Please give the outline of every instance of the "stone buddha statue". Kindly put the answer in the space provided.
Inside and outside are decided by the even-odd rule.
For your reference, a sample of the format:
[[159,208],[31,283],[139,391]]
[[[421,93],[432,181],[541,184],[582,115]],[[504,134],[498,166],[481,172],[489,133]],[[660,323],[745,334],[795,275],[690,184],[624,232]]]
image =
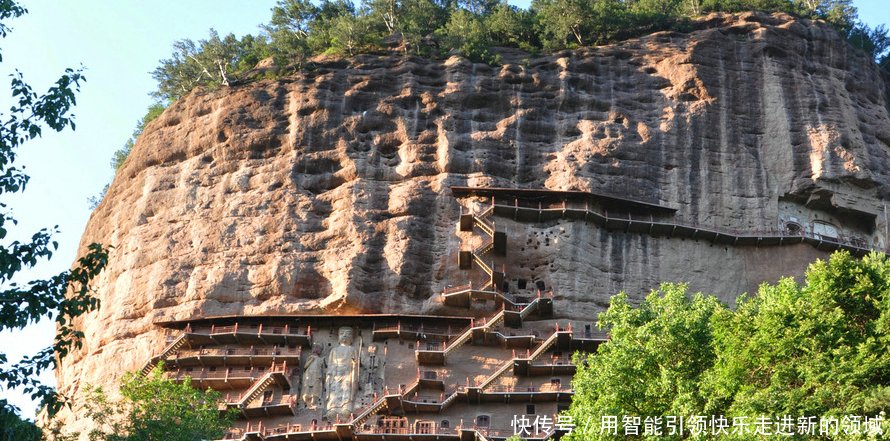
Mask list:
[[311,352],[307,359],[303,368],[303,373],[301,393],[301,398],[307,408],[313,410],[317,409],[321,395],[324,372],[323,366],[324,360],[321,356],[322,350],[320,346],[316,344],[312,348]]
[[357,351],[353,346],[353,331],[351,327],[340,327],[338,333],[338,339],[339,345],[333,348],[327,356],[327,369],[325,383],[327,395],[326,406],[326,416],[330,421],[338,417],[342,420],[348,419],[353,409],[353,403],[357,386],[357,379],[359,364]]
[[362,392],[366,399],[373,397],[374,394],[382,392],[384,381],[384,366],[385,362],[384,357],[377,344],[370,344],[362,355],[361,366],[362,371],[360,381]]

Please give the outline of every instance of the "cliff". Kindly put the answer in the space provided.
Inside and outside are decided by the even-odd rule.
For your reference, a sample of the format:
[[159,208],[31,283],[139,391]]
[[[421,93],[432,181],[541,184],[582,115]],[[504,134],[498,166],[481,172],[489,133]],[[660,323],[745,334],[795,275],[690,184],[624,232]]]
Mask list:
[[[193,93],[177,102],[147,127],[86,228],[81,245],[98,242],[113,246],[109,266],[95,283],[103,307],[80,320],[86,336],[83,350],[66,358],[58,371],[61,392],[77,394],[85,384],[111,385],[123,371],[141,366],[163,343],[164,333],[153,323],[209,316],[275,313],[449,313],[436,297],[442,288],[477,275],[457,268],[457,252],[475,240],[456,228],[461,208],[484,205],[484,199],[455,200],[450,186],[499,187],[586,191],[616,195],[676,209],[676,221],[735,231],[775,230],[791,222],[832,225],[878,249],[885,247],[885,199],[890,189],[890,121],[884,83],[876,65],[827,26],[788,16],[708,16],[691,33],[659,33],[613,45],[538,56],[507,54],[503,66],[478,65],[457,57],[437,61],[403,56],[362,55],[347,61],[320,61],[315,69],[290,78],[262,81],[209,93]],[[499,228],[509,232],[508,282],[537,281],[554,291],[562,317],[589,322],[620,289],[638,298],[662,281],[688,281],[693,289],[717,294],[727,301],[781,275],[800,275],[808,262],[827,254],[807,244],[757,248],[607,230],[579,221],[518,222],[494,218]]]

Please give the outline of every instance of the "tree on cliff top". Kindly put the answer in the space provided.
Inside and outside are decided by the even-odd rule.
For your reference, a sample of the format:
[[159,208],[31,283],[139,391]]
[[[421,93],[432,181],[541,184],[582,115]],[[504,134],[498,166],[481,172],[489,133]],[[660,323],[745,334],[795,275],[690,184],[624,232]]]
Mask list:
[[[34,280],[23,284],[12,281],[22,270],[33,267],[40,261],[51,257],[58,245],[52,238],[53,229],[41,229],[32,235],[28,242],[15,241],[0,245],[0,330],[19,329],[44,318],[56,318],[57,334],[53,345],[11,365],[5,353],[0,350],[0,386],[11,388],[21,387],[35,399],[42,399],[51,414],[57,411],[61,404],[53,388],[41,383],[37,377],[40,372],[53,367],[71,350],[79,347],[81,334],[71,322],[74,318],[98,306],[98,300],[90,295],[90,283],[107,262],[107,251],[97,244],[90,245],[88,254],[81,258],[74,268],[45,280]],[[81,71],[69,69],[43,94],[35,93],[19,71],[11,77],[11,90],[14,103],[7,114],[0,114],[0,197],[25,190],[29,177],[14,165],[17,149],[26,142],[40,136],[45,127],[58,132],[74,124],[70,111],[75,103],[75,94],[84,78]],[[12,0],[0,1],[0,37],[5,37],[9,29],[5,23],[28,12]],[[11,212],[0,202],[0,239],[6,237],[9,227],[16,224]],[[10,412],[12,406],[4,399],[0,399],[0,406]]]
[[[592,422],[576,432],[573,439],[624,439],[626,416],[640,427],[647,417],[660,417],[664,425],[668,416],[683,417],[686,422],[697,416],[723,415],[731,422],[734,417],[747,418],[751,425],[760,416],[774,418],[791,415],[796,426],[799,417],[834,417],[839,422],[849,415],[874,418],[890,407],[890,293],[890,258],[875,253],[860,260],[838,251],[827,262],[818,261],[809,267],[803,285],[788,277],[773,285],[763,284],[754,297],[740,299],[736,310],[723,307],[715,298],[701,295],[687,296],[685,286],[669,284],[648,296],[638,308],[629,304],[625,295],[614,296],[608,311],[599,316],[599,325],[608,328],[612,339],[600,346],[598,353],[579,357],[579,369],[573,382],[575,393],[570,412],[575,421]],[[617,416],[616,436],[602,433],[603,416]],[[884,421],[883,432],[890,435],[890,424]],[[757,438],[750,433],[733,439],[748,439]],[[800,436],[792,439],[810,439],[814,436]]]
[[153,95],[158,99],[172,101],[177,99],[198,86],[213,88],[230,85],[239,79],[240,74],[255,66],[258,61],[266,56],[266,39],[247,35],[240,40],[231,34],[222,37],[212,28],[207,39],[196,42],[189,39],[180,40],[174,43],[174,52],[171,58],[162,60],[160,65],[152,72],[152,76],[158,83],[158,89]]

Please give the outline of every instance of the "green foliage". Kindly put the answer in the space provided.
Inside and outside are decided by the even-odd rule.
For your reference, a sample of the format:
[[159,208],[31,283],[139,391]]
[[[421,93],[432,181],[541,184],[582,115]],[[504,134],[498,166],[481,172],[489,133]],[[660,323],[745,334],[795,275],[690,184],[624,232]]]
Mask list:
[[727,408],[730,413],[747,415],[763,413],[809,415],[873,415],[890,407],[890,346],[890,263],[886,257],[874,254],[858,260],[845,253],[835,253],[828,262],[818,261],[808,269],[805,285],[801,286],[789,278],[774,285],[763,285],[756,296],[739,303],[737,311],[723,313],[715,323],[715,345],[718,357],[706,385],[711,391],[713,407]]
[[[847,0],[533,0],[530,9],[520,9],[502,0],[365,0],[358,6],[351,0],[279,0],[273,9],[270,22],[262,26],[264,33],[258,36],[246,36],[239,41],[232,34],[222,39],[211,29],[211,38],[195,43],[187,39],[176,43],[174,55],[153,72],[160,85],[154,96],[172,101],[198,86],[212,88],[227,85],[241,78],[260,60],[272,56],[279,75],[304,68],[311,57],[320,54],[352,55],[395,48],[417,55],[439,57],[455,52],[472,60],[495,64],[499,62],[496,47],[515,47],[531,53],[611,43],[661,30],[688,31],[691,18],[710,12],[780,11],[801,17],[827,20],[855,44],[888,66],[890,61],[882,57],[886,49],[887,33],[883,27],[871,29],[857,21],[857,9]],[[264,78],[271,74],[267,71],[253,78]]]
[[448,47],[453,47],[460,53],[471,60],[491,62],[494,58],[489,49],[493,42],[491,36],[490,31],[481,18],[464,9],[460,9],[451,15],[449,22],[439,30],[438,34]]
[[571,436],[577,440],[601,439],[599,424],[601,415],[632,415],[649,416],[694,414],[703,408],[707,400],[700,389],[701,377],[714,364],[713,339],[710,325],[711,317],[723,307],[715,298],[698,294],[688,298],[685,284],[663,284],[660,289],[650,293],[639,307],[633,307],[624,293],[613,296],[608,310],[599,316],[598,326],[609,330],[611,340],[601,346],[596,354],[590,356],[576,355],[576,364],[581,365],[573,381],[575,393],[570,411],[574,421],[587,421],[589,416],[593,416],[590,425],[580,425]]
[[536,17],[532,11],[519,8],[500,1],[493,9],[491,13],[485,17],[485,25],[489,31],[495,45],[509,47],[516,47],[529,52],[536,52],[540,46],[538,35],[535,30]]
[[110,400],[100,388],[92,390],[85,406],[85,416],[94,422],[93,428],[88,434],[90,441],[185,441],[221,439],[227,428],[231,426],[235,414],[231,412],[221,414],[217,404],[220,400],[220,393],[212,390],[203,391],[192,387],[189,381],[178,383],[163,376],[163,366],[158,366],[146,377],[131,372],[123,377],[120,391],[123,399],[118,401]]
[[11,409],[4,407],[0,407],[0,441],[39,441],[43,439],[40,429],[31,421],[23,420]]
[[[52,387],[42,384],[38,379],[38,373],[52,368],[73,349],[79,348],[82,334],[72,323],[73,319],[98,306],[98,299],[91,296],[90,283],[107,263],[107,250],[97,244],[90,244],[88,253],[78,261],[74,268],[44,280],[33,280],[22,284],[10,281],[25,269],[35,267],[40,261],[51,258],[59,244],[51,238],[56,229],[40,229],[25,242],[17,241],[0,245],[0,283],[4,287],[0,294],[0,330],[19,329],[44,318],[55,318],[58,332],[52,345],[11,365],[4,351],[0,350],[0,387],[9,388],[20,387],[34,399],[41,399],[52,415],[63,404]],[[47,127],[54,131],[61,131],[68,127],[74,128],[73,116],[70,112],[75,103],[75,93],[85,79],[81,70],[68,69],[44,94],[35,93],[19,71],[11,77],[11,91],[13,102],[8,114],[0,114],[0,197],[23,191],[30,178],[14,165],[17,149],[26,142],[40,136]],[[8,30],[5,20],[23,15],[27,11],[12,1],[2,1],[0,5],[0,35],[5,36]],[[5,238],[11,226],[17,223],[4,204],[0,204],[0,239]],[[0,399],[0,408],[9,413],[13,409],[5,399]]]
[[608,311],[600,316],[599,326],[609,329],[611,340],[601,346],[597,354],[577,357],[581,367],[574,380],[575,396],[569,412],[576,421],[592,421],[585,431],[581,426],[572,439],[614,439],[600,434],[601,416],[677,416],[716,415],[748,417],[750,422],[759,416],[833,416],[856,415],[873,417],[890,407],[890,309],[890,259],[876,253],[860,260],[838,251],[827,262],[819,261],[809,266],[803,286],[788,277],[774,285],[764,284],[754,297],[740,299],[734,311],[722,305],[714,298],[701,295],[687,296],[685,286],[667,284],[646,298],[639,307],[632,307],[623,293],[614,297]]
[[890,48],[890,37],[886,28],[883,24],[873,28],[863,24],[858,24],[849,31],[848,40],[855,47],[860,49],[884,66],[887,58],[887,53]]
[[326,44],[329,48],[327,51],[331,51],[338,54],[352,56],[361,51],[371,43],[371,23],[367,16],[358,16],[353,13],[334,17],[326,23],[328,26],[326,30],[327,39]]
[[222,38],[215,30],[211,29],[209,38],[196,42],[189,39],[180,40],[174,43],[174,52],[172,57],[161,61],[159,66],[152,72],[152,76],[158,83],[158,90],[153,94],[157,99],[173,101],[199,86],[212,90],[221,86],[228,86],[240,79],[242,75],[264,57],[268,49],[265,39],[248,35],[239,40],[232,33]]

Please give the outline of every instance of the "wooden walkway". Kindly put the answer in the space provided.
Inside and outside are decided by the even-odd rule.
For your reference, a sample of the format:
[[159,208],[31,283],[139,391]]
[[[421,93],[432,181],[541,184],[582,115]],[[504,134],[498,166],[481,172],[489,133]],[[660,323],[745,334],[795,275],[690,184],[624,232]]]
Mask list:
[[872,251],[867,245],[858,241],[816,235],[808,232],[793,234],[776,230],[754,231],[742,231],[680,223],[656,218],[651,214],[647,217],[625,213],[600,212],[583,203],[538,203],[536,207],[529,203],[521,204],[517,201],[514,205],[499,203],[493,204],[495,214],[525,222],[541,222],[563,218],[590,222],[608,230],[629,233],[646,234],[657,237],[675,237],[709,241],[713,243],[737,246],[777,246],[807,243],[822,251],[846,250],[857,256],[862,256]]

